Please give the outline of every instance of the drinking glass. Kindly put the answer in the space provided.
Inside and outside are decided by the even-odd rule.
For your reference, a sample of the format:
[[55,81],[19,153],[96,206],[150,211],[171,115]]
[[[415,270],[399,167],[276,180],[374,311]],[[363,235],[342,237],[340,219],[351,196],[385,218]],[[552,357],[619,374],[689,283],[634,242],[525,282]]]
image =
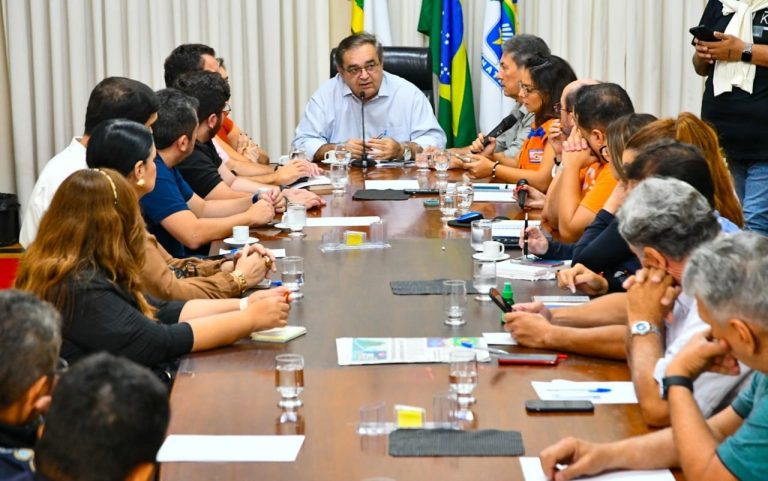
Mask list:
[[306,206],[303,204],[293,203],[289,203],[286,212],[286,224],[291,231],[288,237],[295,238],[300,238],[304,236],[303,229],[306,224]]
[[461,214],[465,213],[469,210],[471,205],[473,201],[474,193],[473,187],[471,183],[461,183],[456,186],[457,202],[458,213]]
[[348,164],[351,159],[351,152],[347,148],[345,144],[341,143],[340,144],[336,144],[334,153],[336,162],[339,163]]
[[467,349],[454,350],[449,353],[449,359],[450,363],[449,372],[449,382],[451,391],[456,394],[460,410],[465,410],[474,400],[472,393],[477,385],[478,380],[477,359],[476,354],[473,350]]
[[289,158],[291,161],[296,160],[306,160],[306,152],[301,148],[297,146],[293,145],[292,144],[291,149],[291,150],[289,154]]
[[304,283],[304,279],[303,258],[296,256],[289,256],[284,258],[283,257],[281,276],[283,285],[290,290],[292,299],[299,299],[303,297],[303,293],[300,292],[301,287]]
[[441,151],[433,155],[434,164],[436,172],[445,172],[448,170],[450,162],[450,157],[448,151]]
[[337,155],[337,162],[330,165],[330,179],[333,189],[333,194],[339,194],[344,193],[346,186],[348,183],[348,163],[345,161],[339,161]]
[[385,402],[378,402],[373,404],[363,405],[360,409],[360,418],[357,430],[358,434],[363,435],[375,435],[385,433]]
[[442,219],[444,221],[455,217],[456,209],[456,195],[455,190],[444,189],[439,191],[439,204],[440,210],[443,216]]
[[491,288],[496,286],[496,262],[491,260],[473,259],[473,285],[480,294],[474,298],[478,301],[485,302],[492,300],[488,294]]
[[483,242],[492,240],[492,221],[488,219],[479,219],[471,222],[471,246],[476,251],[483,251]]
[[443,282],[443,308],[447,317],[444,321],[445,324],[454,327],[466,324],[466,320],[463,319],[463,315],[466,309],[467,300],[466,293],[466,282],[463,280],[447,280]]
[[456,394],[451,391],[442,391],[433,394],[433,423],[435,428],[455,428],[457,425],[457,418],[458,404]]
[[428,172],[430,163],[431,162],[432,154],[422,152],[416,154],[415,159],[415,165],[419,172]]
[[275,357],[276,366],[275,375],[275,382],[276,388],[281,397],[278,406],[287,410],[293,410],[303,405],[302,401],[298,398],[304,387],[304,360],[303,356],[296,354],[282,354]]

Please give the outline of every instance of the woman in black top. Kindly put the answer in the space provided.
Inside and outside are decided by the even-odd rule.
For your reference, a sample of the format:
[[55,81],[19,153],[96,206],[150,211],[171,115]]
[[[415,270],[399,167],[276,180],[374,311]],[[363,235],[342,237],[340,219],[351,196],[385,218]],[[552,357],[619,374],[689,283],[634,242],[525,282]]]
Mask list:
[[22,258],[15,287],[32,292],[53,304],[62,312],[64,322],[62,356],[69,361],[75,361],[94,351],[106,351],[126,357],[138,363],[157,368],[175,360],[180,355],[230,344],[254,331],[284,325],[290,308],[283,291],[275,291],[275,295],[258,300],[240,310],[240,300],[234,299],[159,302],[144,296],[139,273],[144,260],[145,231],[134,190],[120,174],[109,169],[91,169],[75,172],[61,184],[41,222],[38,236]]

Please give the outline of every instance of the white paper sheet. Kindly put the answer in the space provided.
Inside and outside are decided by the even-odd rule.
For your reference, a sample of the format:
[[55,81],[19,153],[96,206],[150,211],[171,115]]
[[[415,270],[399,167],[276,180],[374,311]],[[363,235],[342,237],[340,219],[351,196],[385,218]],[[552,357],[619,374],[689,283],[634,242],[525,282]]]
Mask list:
[[339,226],[367,226],[380,220],[380,217],[376,216],[353,216],[349,217],[307,217],[306,227],[316,227]]
[[342,366],[355,365],[405,363],[442,363],[449,362],[449,352],[458,349],[469,349],[461,343],[468,342],[479,349],[475,350],[478,362],[490,362],[490,354],[482,349],[488,347],[483,338],[460,337],[458,338],[336,338],[337,363]]
[[[493,222],[492,227],[492,235],[495,237],[519,237],[522,229],[524,228],[524,220],[504,220],[502,221]],[[528,224],[531,227],[540,225],[540,220],[530,220]]]
[[521,280],[535,281],[542,280],[551,280],[555,279],[555,273],[558,268],[552,268],[533,265],[524,264],[511,260],[496,263],[497,277]]
[[508,332],[482,332],[483,337],[488,345],[517,345],[516,339]]
[[[578,481],[674,481],[674,477],[668,469],[663,469],[659,470],[629,471],[620,471],[608,473],[590,477],[580,477]],[[520,457],[519,459],[525,481],[549,481],[541,467],[540,461],[538,457]]]
[[162,445],[157,455],[157,462],[294,462],[304,441],[305,435],[287,435],[283,436],[267,435],[170,435]]
[[508,203],[517,202],[512,191],[488,190],[475,190],[473,200],[475,202],[506,202]]
[[413,179],[409,180],[365,180],[365,189],[372,190],[385,190],[389,189],[394,190],[415,189],[419,189],[419,184],[418,180]]
[[[533,381],[532,386],[541,400],[587,400],[595,404],[637,404],[638,400],[632,382],[577,382],[566,380],[554,380],[550,382]],[[607,388],[608,392],[599,392]]]

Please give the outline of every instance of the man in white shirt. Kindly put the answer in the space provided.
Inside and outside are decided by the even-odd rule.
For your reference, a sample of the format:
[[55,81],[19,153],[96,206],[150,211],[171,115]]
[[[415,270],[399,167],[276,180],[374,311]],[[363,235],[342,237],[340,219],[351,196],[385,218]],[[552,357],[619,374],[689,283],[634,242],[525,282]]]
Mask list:
[[82,137],[75,137],[70,144],[47,163],[36,182],[27,204],[20,232],[20,242],[26,249],[34,241],[40,222],[60,184],[70,175],[79,170],[87,168],[85,157],[89,134],[101,121],[116,118],[124,118],[141,123],[150,128],[157,118],[158,102],[155,92],[148,86],[138,81],[122,77],[108,77],[97,84],[91,92],[85,116],[85,129]]
[[[384,71],[381,44],[370,34],[362,33],[352,35],[342,40],[336,50],[335,59],[338,74],[323,84],[313,95],[296,130],[293,143],[306,151],[308,158],[318,161],[323,159],[326,152],[334,149],[336,143],[345,143],[354,158],[360,159],[365,151],[367,156],[377,160],[402,158],[406,150],[415,153],[428,146],[445,147],[447,137],[438,123],[428,99],[416,86],[402,78]],[[365,111],[365,133],[362,132],[362,107]]]

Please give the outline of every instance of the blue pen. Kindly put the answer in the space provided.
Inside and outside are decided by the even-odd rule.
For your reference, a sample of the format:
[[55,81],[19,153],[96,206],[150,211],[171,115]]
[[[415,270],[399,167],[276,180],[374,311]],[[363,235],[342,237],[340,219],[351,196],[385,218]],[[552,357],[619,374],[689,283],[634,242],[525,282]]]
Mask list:
[[487,190],[502,191],[506,191],[510,190],[509,185],[507,184],[500,184],[496,185],[475,185],[473,186],[475,190]]
[[474,346],[472,342],[466,341],[462,341],[460,346],[472,349],[476,349],[486,351],[492,354],[500,355],[505,356],[509,355],[511,353],[499,349],[484,347],[480,347]]
[[565,388],[547,389],[547,391],[553,392],[574,391],[578,392],[595,393],[606,393],[611,392],[610,388],[601,387],[595,388],[590,389],[584,388]]

